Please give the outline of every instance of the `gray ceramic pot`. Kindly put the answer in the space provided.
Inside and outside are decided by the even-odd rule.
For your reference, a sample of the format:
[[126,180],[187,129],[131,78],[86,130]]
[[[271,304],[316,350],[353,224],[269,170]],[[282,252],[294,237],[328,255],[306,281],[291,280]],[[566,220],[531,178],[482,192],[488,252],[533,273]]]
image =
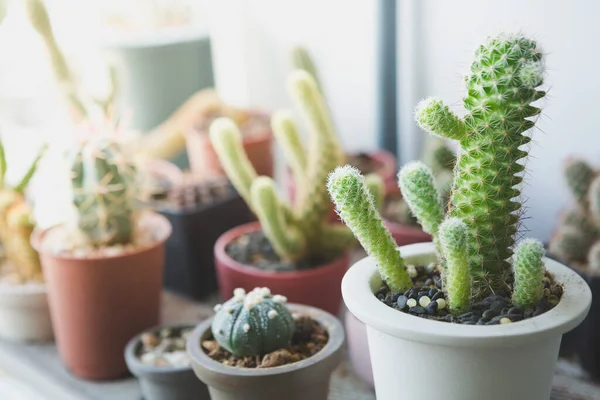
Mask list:
[[[128,368],[139,380],[143,395],[144,400],[211,400],[206,385],[197,379],[191,366],[183,367],[159,367],[147,365],[140,362],[138,355],[141,345],[141,336],[147,332],[157,332],[166,327],[156,327],[143,332],[130,340],[125,350],[125,357]],[[175,331],[192,327],[194,326],[189,324],[166,326]]]
[[210,336],[211,318],[199,324],[189,337],[187,346],[188,352],[192,360],[192,366],[199,379],[208,385],[212,400],[327,400],[331,375],[342,359],[343,346],[345,339],[343,327],[339,320],[332,315],[319,309],[307,306],[291,304],[290,308],[292,312],[309,316],[326,328],[329,334],[329,342],[320,352],[308,359],[295,363],[277,367],[261,369],[247,369],[225,366],[209,358],[201,347],[201,342]]

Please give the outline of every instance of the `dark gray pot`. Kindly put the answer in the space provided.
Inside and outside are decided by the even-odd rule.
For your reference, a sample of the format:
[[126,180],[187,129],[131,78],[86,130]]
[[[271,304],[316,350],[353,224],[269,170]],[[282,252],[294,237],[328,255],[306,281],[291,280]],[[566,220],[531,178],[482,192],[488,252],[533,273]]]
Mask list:
[[325,348],[311,358],[295,363],[279,367],[260,369],[247,369],[225,366],[211,359],[201,348],[201,341],[209,337],[212,319],[208,319],[197,326],[188,339],[187,349],[192,361],[192,366],[198,378],[207,384],[212,400],[327,400],[331,374],[341,361],[345,336],[341,322],[332,315],[319,309],[307,306],[292,304],[289,308],[294,312],[309,316],[317,321],[326,328],[329,334],[329,341]]
[[[141,346],[141,335],[147,332],[156,332],[165,327],[156,327],[143,332],[130,340],[125,349],[125,359],[129,369],[139,380],[144,399],[147,400],[211,400],[206,385],[197,379],[191,366],[175,368],[150,366],[140,362],[137,356],[139,350]],[[192,324],[166,326],[174,330],[193,327]]]

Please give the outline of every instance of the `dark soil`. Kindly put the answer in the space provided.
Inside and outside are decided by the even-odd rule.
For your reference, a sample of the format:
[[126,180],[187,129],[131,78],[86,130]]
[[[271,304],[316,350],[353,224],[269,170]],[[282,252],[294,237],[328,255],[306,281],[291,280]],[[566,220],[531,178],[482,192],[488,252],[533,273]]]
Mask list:
[[544,295],[542,300],[534,307],[523,309],[512,304],[510,295],[505,293],[497,293],[489,296],[473,304],[469,310],[459,315],[454,315],[449,313],[445,295],[442,290],[442,281],[438,270],[433,264],[427,267],[421,266],[415,267],[416,275],[413,279],[414,286],[406,292],[392,293],[387,286],[381,288],[376,294],[377,298],[388,306],[409,314],[423,318],[446,322],[470,325],[493,325],[516,322],[543,314],[557,305],[562,295],[562,286],[554,281],[550,274],[546,274],[544,281]]
[[372,158],[366,153],[358,153],[354,154],[348,154],[346,162],[351,165],[357,168],[364,175],[372,173],[378,173],[383,167],[382,163]]
[[229,256],[238,262],[247,265],[263,270],[282,272],[290,271],[305,270],[321,266],[330,263],[333,258],[316,257],[310,260],[304,260],[297,262],[282,261],[273,248],[271,244],[262,231],[256,231],[241,236],[237,238],[228,245],[225,250]]
[[302,316],[295,320],[295,330],[290,347],[285,349],[279,349],[267,354],[255,357],[249,356],[242,357],[236,356],[221,348],[216,340],[211,338],[202,342],[202,347],[206,354],[214,360],[228,366],[232,366],[240,368],[267,368],[290,364],[306,359],[316,354],[324,348],[328,341],[328,332],[316,321],[308,317]]
[[212,203],[233,193],[234,189],[228,181],[223,179],[217,179],[208,181],[190,181],[178,186],[165,188],[163,191],[155,191],[152,195],[152,201],[155,206],[176,209],[186,209],[195,208],[199,206]]

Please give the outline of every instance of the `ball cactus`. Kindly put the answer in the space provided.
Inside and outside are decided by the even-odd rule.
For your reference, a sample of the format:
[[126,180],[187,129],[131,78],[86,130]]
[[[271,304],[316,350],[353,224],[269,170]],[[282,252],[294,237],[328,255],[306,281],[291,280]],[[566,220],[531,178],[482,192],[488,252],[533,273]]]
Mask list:
[[294,321],[290,312],[286,306],[287,299],[280,295],[272,295],[268,288],[256,288],[247,294],[243,289],[239,288],[234,291],[234,297],[223,304],[215,306],[216,314],[212,323],[212,334],[222,348],[237,356],[260,356],[278,349],[289,347],[294,331]]
[[286,203],[277,196],[274,180],[267,177],[258,177],[243,148],[241,135],[236,125],[231,120],[222,118],[215,120],[210,129],[210,139],[225,171],[235,187],[258,217],[264,233],[281,259],[293,261],[310,259],[314,256],[335,256],[353,244],[352,234],[344,227],[326,222],[330,204],[325,184],[328,172],[342,164],[344,156],[323,98],[313,77],[305,71],[297,70],[292,73],[289,80],[289,85],[292,96],[308,121],[310,129],[310,141],[306,149],[302,145],[291,116],[285,112],[277,112],[272,119],[272,125],[276,138],[282,146],[291,166],[294,177],[296,197],[293,204]]
[[134,184],[134,168],[114,139],[104,136],[99,137],[91,136],[83,140],[75,150],[71,164],[71,182],[73,193],[72,203],[75,207],[78,227],[92,245],[97,246],[130,243],[134,230],[135,202]]
[[[438,238],[444,289],[452,312],[457,313],[468,308],[470,303],[496,293],[514,289],[513,298],[518,304],[529,305],[541,299],[539,288],[543,286],[543,251],[539,251],[539,242],[527,240],[517,246],[515,257],[511,259],[515,235],[518,227],[521,205],[517,200],[524,167],[519,161],[528,154],[520,147],[532,140],[524,134],[535,125],[530,119],[541,112],[531,104],[546,94],[538,89],[543,77],[543,57],[535,42],[522,36],[502,34],[491,38],[479,48],[467,80],[467,95],[463,102],[468,113],[462,120],[440,101],[428,99],[417,106],[416,119],[420,126],[441,137],[458,140],[462,150],[459,154],[451,193],[451,201],[445,219],[440,200],[441,196],[434,184],[432,171],[421,163],[408,164],[399,174],[399,183],[411,208],[425,229]],[[412,285],[400,253],[395,250],[358,172],[347,166],[331,172],[328,188],[340,216],[356,235],[367,252],[375,259],[382,277],[395,292],[409,289]]]

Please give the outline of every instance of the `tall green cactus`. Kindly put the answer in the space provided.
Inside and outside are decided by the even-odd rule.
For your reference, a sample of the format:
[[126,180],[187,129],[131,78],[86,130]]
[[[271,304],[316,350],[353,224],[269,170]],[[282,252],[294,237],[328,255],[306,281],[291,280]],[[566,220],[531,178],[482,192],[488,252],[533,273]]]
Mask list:
[[81,143],[74,153],[71,165],[71,182],[73,194],[72,202],[76,209],[78,226],[81,231],[93,245],[97,246],[130,243],[134,230],[135,204],[134,181],[134,167],[126,158],[117,142],[107,137],[101,137],[97,138],[92,136]]
[[292,96],[308,123],[310,130],[308,149],[303,147],[292,119],[288,113],[278,112],[272,117],[272,127],[278,141],[282,146],[294,173],[295,189],[295,199],[293,204],[289,204],[278,198],[273,180],[267,177],[258,177],[243,148],[241,133],[231,120],[221,118],[213,122],[210,129],[210,139],[225,171],[238,191],[258,217],[264,232],[276,252],[282,259],[294,261],[310,258],[315,255],[336,255],[350,246],[353,242],[352,234],[346,229],[326,223],[329,210],[329,198],[325,184],[328,172],[342,164],[344,157],[323,98],[313,77],[305,71],[297,70],[290,75],[289,88]]
[[519,221],[518,211],[522,205],[516,200],[521,192],[517,185],[522,181],[521,173],[525,168],[520,162],[528,153],[520,147],[530,142],[530,137],[523,134],[535,125],[531,118],[539,114],[541,110],[531,104],[545,96],[545,92],[536,89],[542,84],[544,72],[543,55],[535,41],[516,35],[499,35],[491,38],[477,50],[466,81],[467,94],[463,101],[467,112],[464,119],[459,118],[441,101],[428,99],[419,104],[416,111],[416,120],[422,128],[441,137],[457,140],[463,150],[460,155],[452,193],[450,215],[459,218],[467,223],[472,239],[469,243],[470,268],[484,293],[507,289],[505,282],[511,268],[508,260],[511,256]]

